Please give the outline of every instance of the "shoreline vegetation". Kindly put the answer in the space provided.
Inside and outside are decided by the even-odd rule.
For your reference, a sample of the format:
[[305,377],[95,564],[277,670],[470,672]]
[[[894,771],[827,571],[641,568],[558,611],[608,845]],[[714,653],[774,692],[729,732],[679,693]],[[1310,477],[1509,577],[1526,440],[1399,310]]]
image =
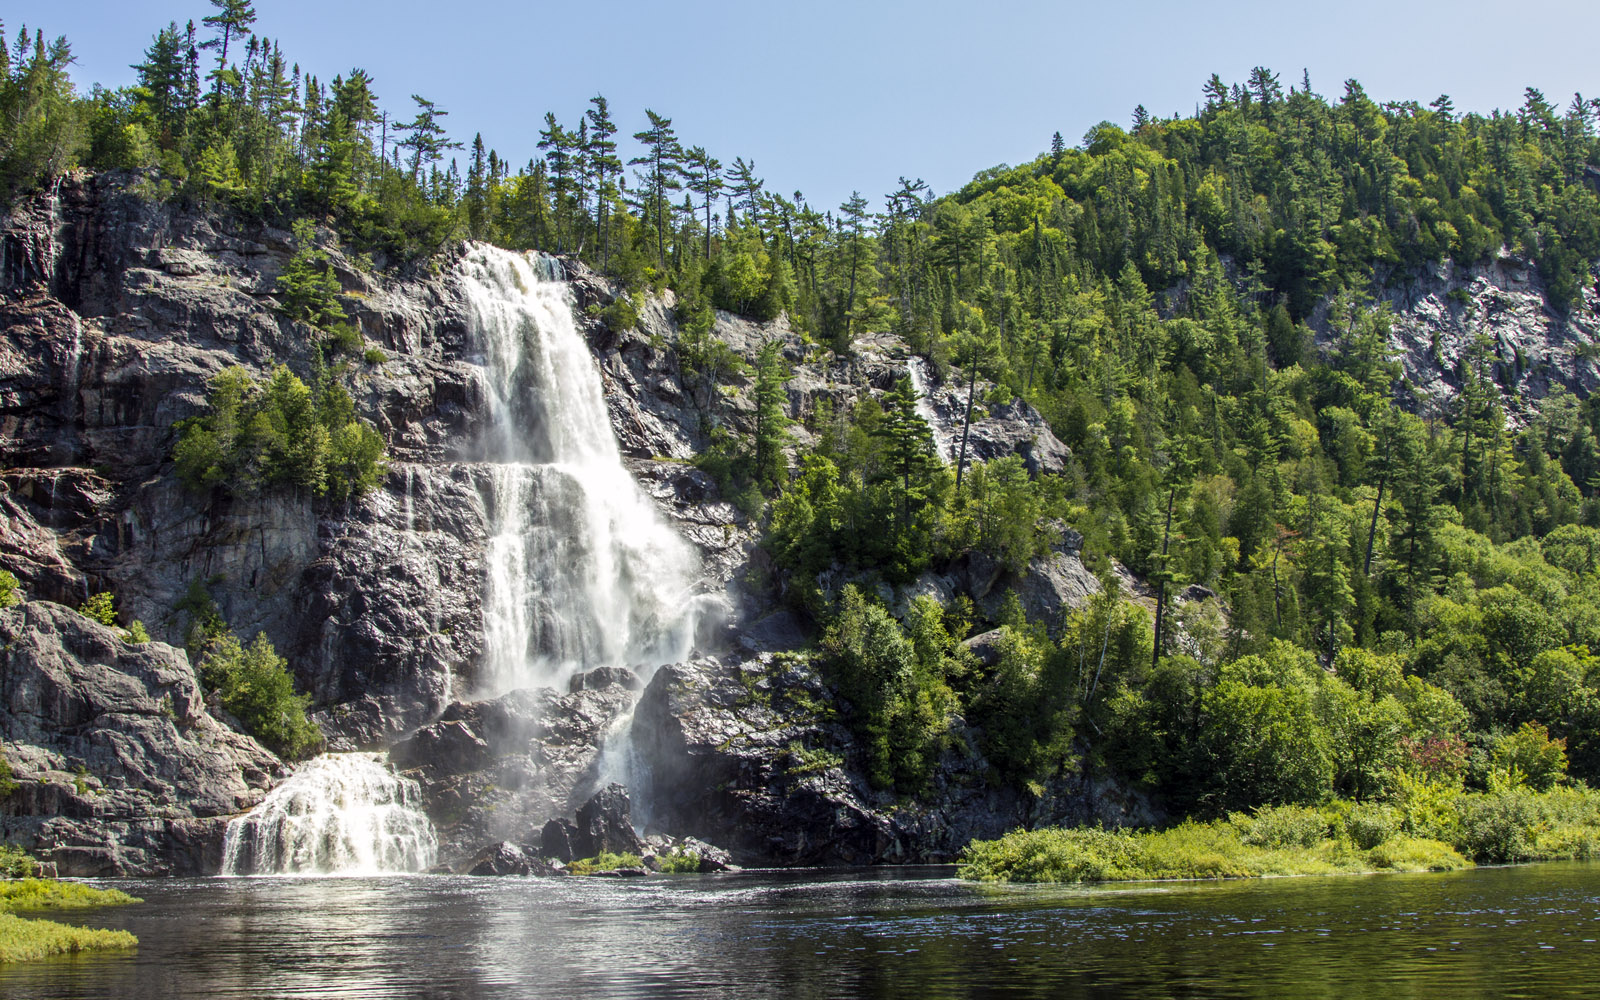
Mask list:
[[[0,879],[0,964],[95,950],[112,950],[136,947],[139,940],[128,931],[77,927],[46,919],[21,917],[12,911],[73,910],[140,903],[140,899],[116,889],[99,889],[78,883],[45,878],[24,877]],[[7,871],[15,869],[17,863],[28,859],[20,851],[0,849],[0,862]]]
[[1525,787],[1502,787],[1471,794],[1414,781],[1394,803],[1380,804],[1336,800],[1322,807],[1276,806],[1206,822],[1188,820],[1165,830],[1122,830],[1091,827],[1017,830],[993,840],[971,842],[958,860],[958,877],[983,882],[1052,883],[1222,879],[1278,876],[1460,870],[1478,864],[1600,858],[1600,792],[1580,787],[1536,791]]

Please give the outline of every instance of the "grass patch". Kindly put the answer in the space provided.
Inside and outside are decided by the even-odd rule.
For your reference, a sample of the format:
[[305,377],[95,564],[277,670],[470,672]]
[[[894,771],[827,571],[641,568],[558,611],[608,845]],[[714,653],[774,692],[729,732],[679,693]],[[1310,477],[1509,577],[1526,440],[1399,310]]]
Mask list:
[[143,901],[116,889],[98,889],[78,883],[36,878],[0,881],[0,910],[77,909],[136,903]]
[[1556,787],[1542,792],[1522,784],[1474,794],[1406,777],[1391,802],[1382,804],[1336,801],[1322,807],[1279,806],[1208,823],[1188,822],[1168,830],[1133,832],[1084,828],[1017,831],[993,841],[973,841],[960,857],[961,877],[980,881],[1069,882],[1188,878],[1192,879],[1365,872],[1454,870],[1474,863],[1600,859],[1600,792],[1583,787]]
[[700,872],[701,857],[697,852],[674,850],[668,853],[656,856],[657,871],[664,874],[691,874]]
[[73,927],[47,920],[24,919],[11,914],[0,913],[0,963],[21,961],[61,954],[68,954],[91,950],[132,948],[138,945],[137,937],[126,931]]
[[1441,871],[1471,867],[1471,863],[1450,845],[1434,839],[1398,834],[1365,849],[1314,810],[1297,810],[1291,815],[1273,815],[1280,810],[1263,810],[1253,816],[1240,815],[1212,823],[1186,822],[1169,830],[1137,832],[1089,828],[1016,831],[993,841],[975,841],[962,852],[959,875],[969,880],[997,882],[1080,882],[1179,879],[1209,879],[1395,871]]
[[142,902],[137,898],[118,890],[101,890],[77,883],[34,878],[0,881],[0,963],[19,961],[91,950],[131,948],[139,943],[134,935],[126,931],[74,927],[48,920],[22,918],[6,911],[15,910],[78,909]]
[[642,868],[642,860],[637,854],[616,854],[608,852],[603,852],[595,857],[575,860],[567,867],[573,875],[588,875],[603,871],[610,871],[622,868]]

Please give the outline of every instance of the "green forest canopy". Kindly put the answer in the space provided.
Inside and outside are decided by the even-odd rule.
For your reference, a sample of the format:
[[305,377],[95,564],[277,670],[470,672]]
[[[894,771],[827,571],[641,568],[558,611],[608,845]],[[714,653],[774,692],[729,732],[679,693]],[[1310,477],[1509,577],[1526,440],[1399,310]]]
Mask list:
[[[1012,462],[956,472],[937,463],[906,390],[847,412],[806,413],[815,444],[787,468],[781,413],[744,438],[724,426],[705,462],[768,513],[768,546],[797,599],[826,629],[822,654],[867,736],[874,780],[912,792],[924,784],[958,714],[985,726],[985,752],[1000,779],[1034,785],[1075,769],[1106,768],[1195,812],[1394,792],[1400,772],[1447,782],[1527,774],[1516,740],[1590,778],[1600,771],[1600,595],[1594,546],[1600,535],[1600,404],[1556,390],[1532,416],[1508,413],[1502,387],[1523,375],[1524,359],[1484,337],[1446,364],[1457,393],[1450,401],[1419,400],[1402,380],[1373,291],[1432,262],[1482,263],[1504,252],[1533,262],[1556,311],[1582,310],[1600,252],[1600,102],[1576,96],[1564,108],[1530,87],[1514,112],[1457,113],[1448,98],[1378,104],[1352,79],[1331,98],[1258,67],[1244,83],[1207,80],[1194,116],[1099,124],[1071,148],[1059,135],[1029,164],[994,167],[943,198],[908,179],[875,203],[857,194],[834,210],[768,190],[750,161],[722,162],[651,109],[634,125],[643,154],[623,163],[608,101],[545,116],[536,161],[512,165],[482,141],[452,145],[439,107],[418,95],[391,117],[360,69],[321,82],[257,32],[248,1],[215,0],[217,15],[156,32],[130,89],[73,91],[67,43],[19,34],[1,63],[0,185],[15,196],[74,166],[139,169],[147,196],[209,203],[283,226],[310,216],[390,263],[427,256],[460,236],[579,257],[632,292],[675,289],[685,374],[714,388],[738,367],[709,334],[713,306],[768,319],[784,312],[806,337],[843,355],[862,331],[895,332],[944,377],[979,375],[994,386],[979,406],[1026,398],[1074,452],[1065,474],[1033,479]],[[1117,559],[1160,589],[1200,583],[1222,600],[1179,607],[1164,632],[1111,590],[1050,634],[1009,602],[997,661],[978,664],[958,643],[982,622],[971,607],[921,605],[898,621],[861,592],[823,593],[815,573],[834,564],[898,583],[974,550],[1019,567],[1049,549],[1063,522],[1082,530],[1091,566]],[[753,391],[767,415],[783,366],[763,357]],[[1314,346],[1308,319],[1327,306],[1324,346]]]

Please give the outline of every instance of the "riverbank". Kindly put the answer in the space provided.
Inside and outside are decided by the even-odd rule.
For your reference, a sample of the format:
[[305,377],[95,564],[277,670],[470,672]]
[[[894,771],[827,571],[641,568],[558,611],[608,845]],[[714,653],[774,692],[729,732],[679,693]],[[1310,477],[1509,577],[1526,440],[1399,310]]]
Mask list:
[[972,881],[1038,883],[1240,878],[1293,875],[1454,870],[1484,863],[1600,858],[1600,794],[1585,788],[1561,788],[1543,792],[1520,788],[1473,794],[1416,784],[1401,801],[1387,805],[1338,801],[1322,807],[1278,806],[1209,822],[1190,821],[1162,831],[1131,831],[1094,828],[1019,830],[994,840],[971,842],[959,858],[959,876]]
[[94,929],[71,926],[51,920],[19,917],[13,911],[85,909],[142,902],[138,898],[117,890],[103,890],[80,884],[49,879],[25,878],[0,881],[0,962],[16,962],[55,955],[94,950],[133,948],[138,944],[137,938],[127,931]]

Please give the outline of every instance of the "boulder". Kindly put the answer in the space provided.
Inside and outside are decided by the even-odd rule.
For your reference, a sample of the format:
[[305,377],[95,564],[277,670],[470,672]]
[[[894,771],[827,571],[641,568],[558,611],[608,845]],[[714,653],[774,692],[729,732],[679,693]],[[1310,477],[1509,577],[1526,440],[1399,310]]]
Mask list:
[[541,858],[538,854],[527,847],[506,841],[502,841],[484,848],[474,859],[468,874],[474,876],[549,876],[564,874],[563,870]]
[[593,857],[605,852],[620,854],[639,854],[644,847],[632,825],[630,799],[624,786],[613,782],[595,794],[578,810],[572,848],[578,857]]
[[569,693],[576,693],[583,690],[598,690],[614,684],[631,691],[638,691],[642,686],[642,682],[637,673],[630,668],[613,666],[604,666],[587,671],[576,673],[569,681]]
[[474,732],[465,721],[440,721],[419,730],[409,738],[394,745],[390,751],[390,760],[397,767],[403,769],[426,767],[439,774],[450,775],[479,770],[487,764],[492,754],[488,743]]
[[555,818],[546,822],[541,831],[540,839],[542,856],[569,863],[581,855],[575,854],[573,845],[577,838],[577,828],[571,821],[564,818]]

